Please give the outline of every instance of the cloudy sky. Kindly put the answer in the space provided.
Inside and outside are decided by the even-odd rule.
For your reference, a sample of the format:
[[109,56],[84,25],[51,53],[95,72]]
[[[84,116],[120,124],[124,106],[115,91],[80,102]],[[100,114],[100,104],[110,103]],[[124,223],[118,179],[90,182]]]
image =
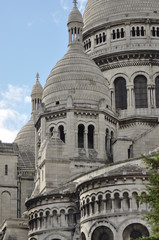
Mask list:
[[[17,133],[25,123],[29,120],[31,111],[30,95],[32,87],[36,79],[36,73],[39,72],[40,76],[40,81],[43,87],[52,68],[60,58],[64,55],[67,50],[68,37],[67,32],[67,17],[73,5],[73,0],[1,0],[0,3],[0,140],[4,142],[13,142]],[[87,0],[78,0],[78,6],[82,14]]]

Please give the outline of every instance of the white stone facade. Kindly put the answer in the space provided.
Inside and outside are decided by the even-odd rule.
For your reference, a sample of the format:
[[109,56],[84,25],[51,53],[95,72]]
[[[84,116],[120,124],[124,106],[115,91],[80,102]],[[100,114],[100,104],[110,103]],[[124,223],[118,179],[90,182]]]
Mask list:
[[[68,51],[52,70],[43,89],[39,81],[39,73],[31,94],[32,100],[32,117],[26,126],[20,131],[15,140],[16,150],[12,148],[13,162],[10,161],[9,151],[3,154],[5,148],[3,144],[0,154],[3,169],[5,164],[10,164],[14,170],[10,176],[10,184],[5,189],[12,187],[11,200],[11,210],[10,218],[18,217],[14,233],[14,240],[106,240],[124,240],[135,239],[141,236],[148,236],[152,231],[142,217],[149,211],[148,205],[138,203],[137,196],[146,193],[146,186],[148,182],[148,173],[140,158],[141,153],[147,154],[159,146],[159,127],[158,123],[159,107],[159,20],[157,12],[159,8],[159,0],[136,0],[132,1],[126,0],[122,1],[108,0],[88,0],[84,16],[84,23],[82,16],[77,7],[76,0],[68,19],[68,32],[69,38]],[[1,228],[1,239],[7,240],[12,230],[10,222],[5,221]],[[0,218],[1,223],[7,216]],[[1,186],[0,193],[4,192]],[[28,220],[28,229],[25,224]],[[5,183],[5,178],[1,180]],[[0,202],[4,200],[0,198]]]

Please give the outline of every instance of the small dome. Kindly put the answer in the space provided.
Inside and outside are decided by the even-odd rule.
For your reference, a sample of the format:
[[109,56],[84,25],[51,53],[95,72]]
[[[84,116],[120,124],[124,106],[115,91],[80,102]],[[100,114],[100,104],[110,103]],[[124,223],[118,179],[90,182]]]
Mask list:
[[78,22],[83,24],[83,19],[82,15],[76,6],[75,5],[69,15],[68,20],[68,24],[70,24],[72,22]]
[[37,72],[37,78],[35,83],[32,89],[31,95],[33,98],[34,94],[36,96],[37,95],[41,95],[42,96],[43,89],[39,81],[39,75]]
[[68,97],[71,95],[74,106],[79,107],[89,106],[89,107],[93,108],[98,106],[101,99],[105,99],[107,105],[110,105],[110,100],[109,96],[108,83],[104,77],[98,66],[94,62],[94,61],[90,59],[88,55],[85,54],[83,50],[83,46],[76,44],[71,44],[68,51],[64,57],[60,60],[52,70],[46,82],[43,93],[42,101],[45,105],[46,108],[52,108],[56,106],[56,102],[58,102],[59,106],[66,107]]
[[33,119],[33,117],[31,117],[31,118],[28,122],[20,131],[17,135],[14,141],[18,146],[22,146],[25,150],[30,150],[34,151],[35,147],[35,129]]
[[156,16],[156,18],[158,18],[157,11],[159,11],[159,1],[157,0],[127,0],[98,0],[88,0],[84,14],[84,32],[85,32],[93,28],[111,21],[112,20],[119,20],[124,19],[129,17],[129,15],[133,18],[141,18],[146,17],[144,18],[149,18],[152,16]]

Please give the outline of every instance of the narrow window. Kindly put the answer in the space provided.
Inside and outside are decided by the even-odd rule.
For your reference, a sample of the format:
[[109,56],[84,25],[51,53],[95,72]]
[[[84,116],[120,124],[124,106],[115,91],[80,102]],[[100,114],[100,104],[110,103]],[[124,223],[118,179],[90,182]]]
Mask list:
[[89,48],[91,48],[91,40],[89,38]]
[[113,142],[114,134],[111,130],[110,143],[110,160],[113,161]]
[[115,85],[115,99],[116,109],[120,109],[122,110],[127,109],[127,95],[126,84],[126,80],[123,78],[122,77],[118,77],[115,81],[114,83]]
[[157,27],[157,37],[159,37],[159,27]]
[[78,148],[84,148],[84,125],[82,124],[81,123],[78,127]]
[[102,37],[100,33],[99,35],[100,43],[102,43]]
[[156,34],[155,27],[152,27],[152,36],[154,36],[155,38]]
[[64,128],[61,124],[61,126],[59,126],[59,136],[61,140],[65,143],[65,137]]
[[134,80],[134,84],[135,100],[135,107],[138,108],[146,108],[148,107],[147,94],[147,80],[145,76],[141,75],[137,76]]
[[132,27],[132,35],[134,38],[136,34],[135,33],[135,27]]
[[94,147],[94,126],[93,125],[89,125],[88,128],[88,147],[89,149],[93,149]]
[[116,37],[115,30],[113,30],[113,33],[112,36],[114,40]]
[[96,35],[96,45],[98,45],[98,35]]
[[159,76],[157,76],[155,82],[156,86],[155,87],[156,93],[155,91],[156,104],[156,108],[159,108]]
[[108,148],[109,143],[108,145],[109,141],[109,131],[110,130],[106,129],[105,142],[105,149],[108,155],[109,146]]
[[54,127],[51,127],[50,130],[50,136],[53,136]]
[[120,32],[118,28],[117,30],[117,37],[119,40],[120,36]]
[[124,38],[124,30],[125,29],[121,28],[121,38]]
[[145,35],[144,31],[144,27],[142,25],[141,30],[141,36],[144,36]]
[[138,26],[136,30],[136,35],[139,36],[140,36],[140,30]]
[[104,31],[103,33],[103,42],[107,41],[106,40],[106,35]]
[[5,175],[8,175],[8,165],[5,165]]

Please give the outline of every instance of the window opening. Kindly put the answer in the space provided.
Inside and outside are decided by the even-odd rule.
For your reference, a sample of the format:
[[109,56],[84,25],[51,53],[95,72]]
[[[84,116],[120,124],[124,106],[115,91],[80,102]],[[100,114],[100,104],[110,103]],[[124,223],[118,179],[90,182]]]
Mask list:
[[5,175],[8,175],[8,165],[6,163],[5,168]]
[[84,125],[82,124],[81,123],[78,127],[78,148],[84,148]]
[[93,125],[89,125],[88,128],[88,147],[89,149],[93,149],[94,147],[94,126]]
[[126,81],[124,78],[120,77],[116,79],[114,83],[115,83],[115,99],[116,109],[120,109],[122,110],[127,109],[127,96]]
[[64,128],[61,124],[61,126],[59,126],[59,135],[61,140],[65,143],[65,137]]
[[146,108],[148,107],[147,94],[147,81],[146,77],[145,77],[141,75],[137,76],[134,80],[134,84],[135,98],[135,107],[138,108]]

